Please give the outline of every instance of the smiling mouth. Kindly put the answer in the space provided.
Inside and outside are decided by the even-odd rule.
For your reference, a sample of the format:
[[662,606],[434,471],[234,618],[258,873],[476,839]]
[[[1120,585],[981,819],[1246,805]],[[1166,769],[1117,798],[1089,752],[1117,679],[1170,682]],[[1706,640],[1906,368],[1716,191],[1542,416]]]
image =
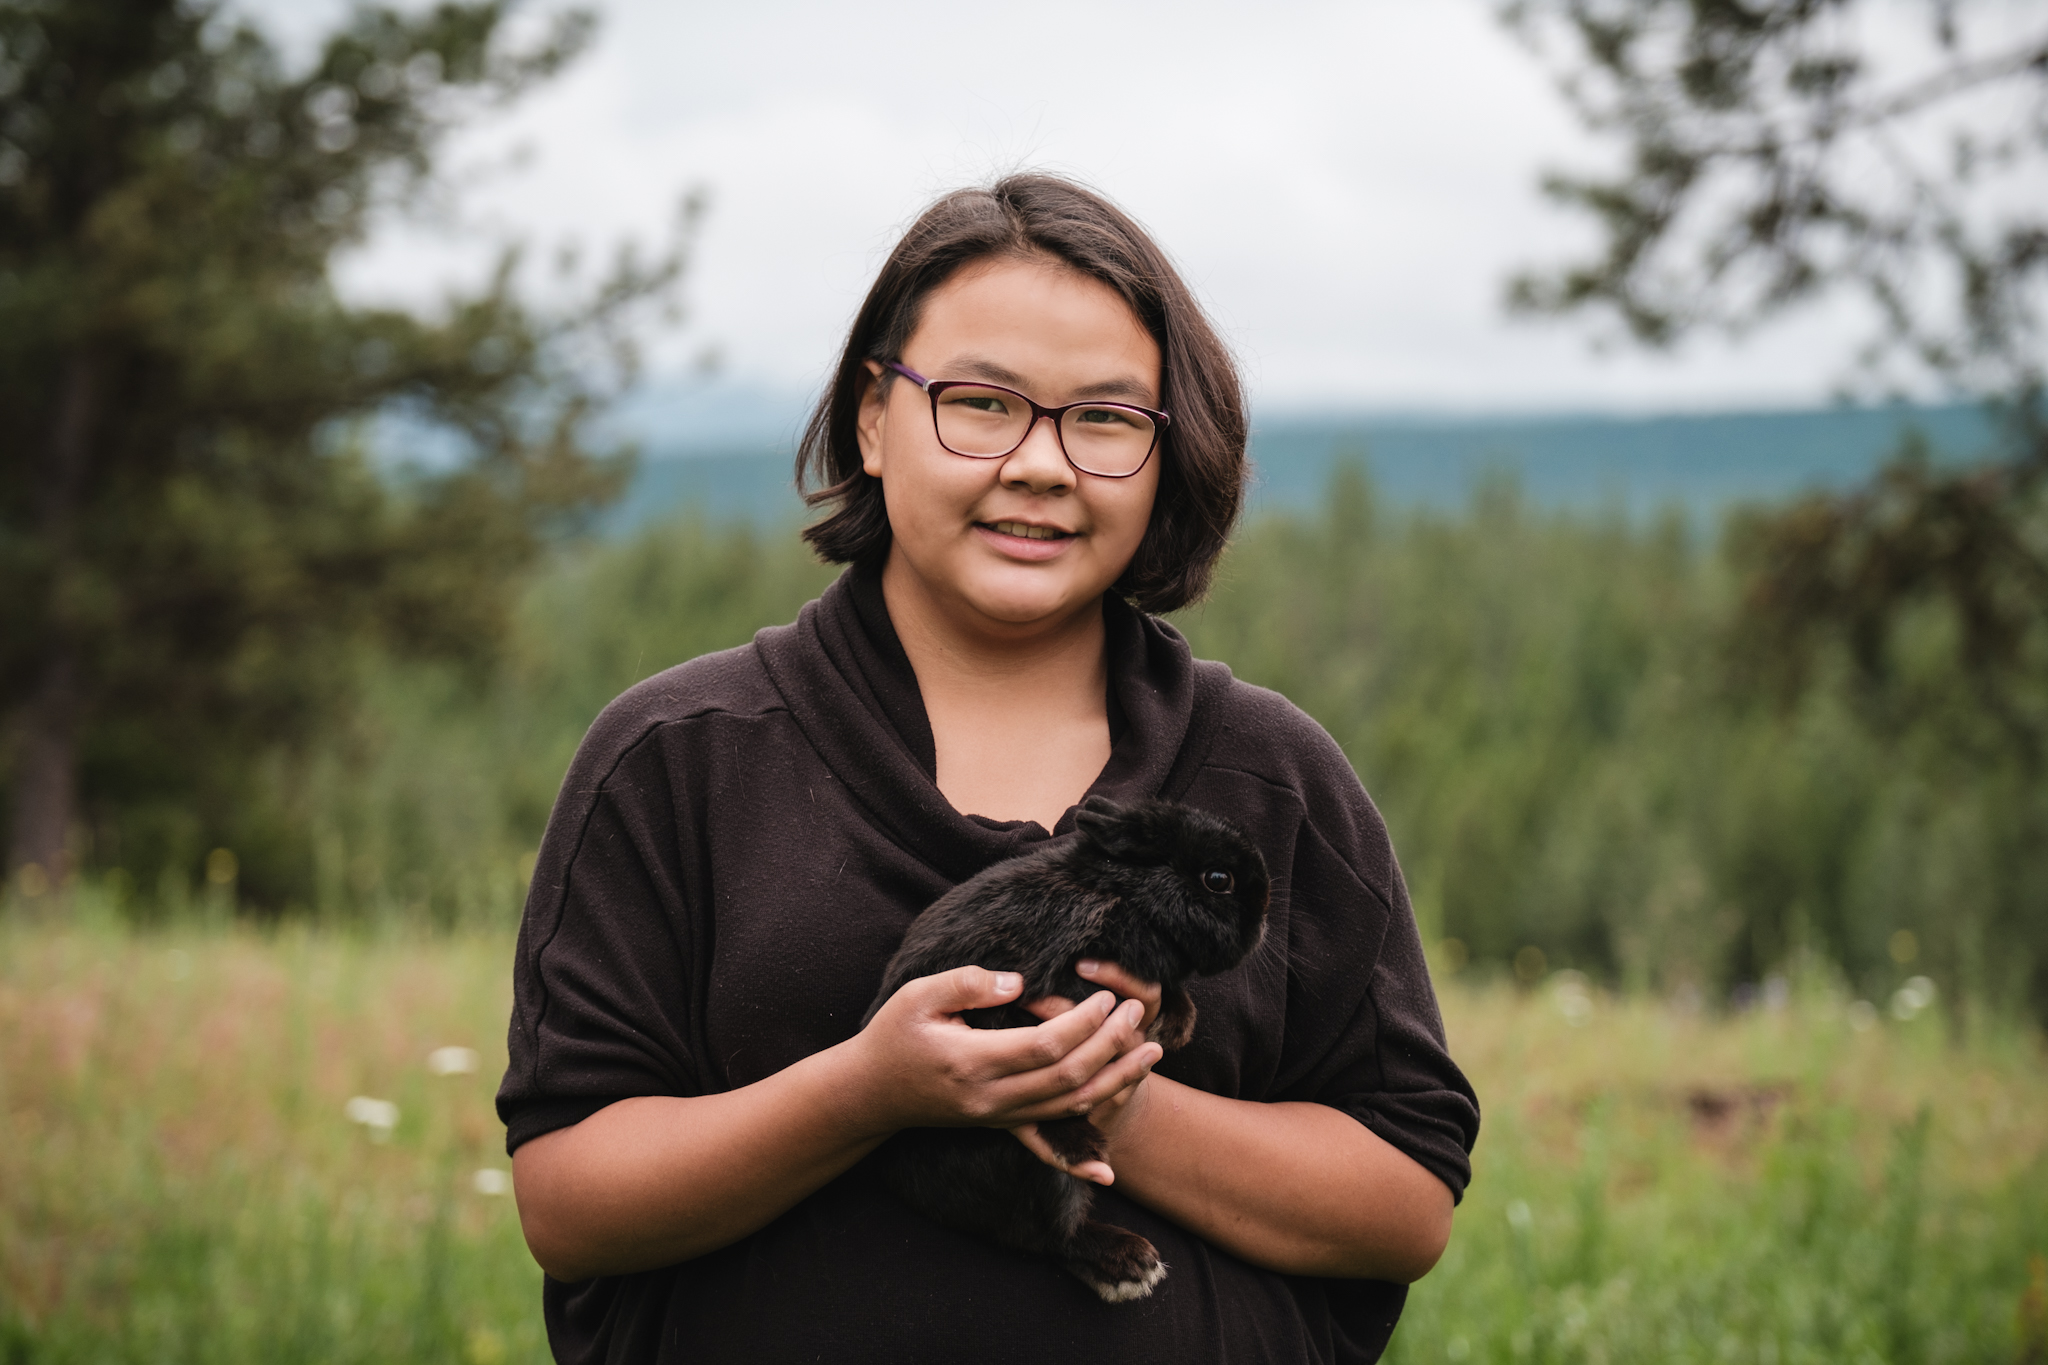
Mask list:
[[1035,526],[1013,521],[998,521],[981,524],[999,533],[1023,538],[1041,540],[1052,540],[1069,538],[1073,533],[1049,527]]

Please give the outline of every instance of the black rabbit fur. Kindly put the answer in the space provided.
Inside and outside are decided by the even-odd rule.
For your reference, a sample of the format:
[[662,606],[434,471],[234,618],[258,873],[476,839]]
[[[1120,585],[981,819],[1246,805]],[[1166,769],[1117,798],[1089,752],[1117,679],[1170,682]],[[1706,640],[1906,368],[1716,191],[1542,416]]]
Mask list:
[[[1263,936],[1270,882],[1262,855],[1242,832],[1218,817],[1179,804],[1151,800],[1122,805],[1092,796],[1076,812],[1079,836],[994,865],[937,900],[914,921],[889,965],[867,1020],[908,980],[970,964],[1023,975],[1021,1002],[1056,994],[1079,1002],[1099,990],[1073,970],[1083,957],[1116,962],[1133,976],[1160,983],[1164,995],[1151,1035],[1170,1051],[1191,1038],[1196,1010],[1184,987],[1189,977],[1224,972],[1245,959]],[[1053,1256],[1110,1304],[1147,1296],[1167,1272],[1154,1246],[1142,1236],[1090,1218],[1095,1186],[1044,1164],[1005,1131],[982,1128],[919,1128],[897,1133],[880,1155],[884,1180],[899,1197],[938,1223],[1032,1253]],[[1084,1116],[1041,1123],[1038,1130],[1069,1165],[1103,1155],[1104,1137]],[[967,1022],[982,1029],[1033,1026],[1041,1022],[1018,1004],[965,1012]]]

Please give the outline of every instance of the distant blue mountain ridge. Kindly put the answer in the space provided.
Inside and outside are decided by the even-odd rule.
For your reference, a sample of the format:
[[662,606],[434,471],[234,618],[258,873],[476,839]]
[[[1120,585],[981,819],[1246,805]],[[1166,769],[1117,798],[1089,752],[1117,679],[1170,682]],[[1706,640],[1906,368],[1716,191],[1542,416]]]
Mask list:
[[[1865,478],[1897,449],[1907,430],[1918,430],[1943,462],[1969,462],[1991,454],[1994,433],[1983,411],[1974,405],[1957,404],[1630,416],[1409,416],[1352,412],[1293,413],[1255,420],[1250,449],[1256,472],[1250,510],[1314,508],[1340,463],[1362,461],[1381,497],[1391,504],[1452,509],[1465,503],[1480,480],[1495,473],[1513,477],[1530,500],[1543,507],[1617,511],[1638,519],[1672,507],[1696,519],[1710,519],[1734,503],[1782,500],[1810,489],[1848,486]],[[804,513],[791,481],[793,449],[802,414],[794,405],[727,398],[689,413],[628,406],[614,429],[640,440],[643,458],[625,497],[602,516],[601,531],[618,535],[693,505],[709,520],[794,521]]]

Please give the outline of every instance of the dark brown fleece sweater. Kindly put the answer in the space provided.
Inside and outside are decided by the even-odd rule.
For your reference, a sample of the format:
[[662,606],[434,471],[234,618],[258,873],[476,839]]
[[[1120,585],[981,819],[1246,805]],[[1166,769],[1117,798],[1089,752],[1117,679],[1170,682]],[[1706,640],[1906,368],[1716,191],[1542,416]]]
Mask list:
[[[959,815],[935,787],[935,746],[916,683],[872,576],[849,571],[790,626],[762,630],[752,645],[697,659],[645,681],[612,703],[591,728],[562,787],[538,858],[516,955],[509,1067],[497,1099],[511,1148],[632,1095],[702,1095],[747,1085],[853,1034],[909,921],[952,885],[1049,837],[1039,825]],[[1159,795],[1228,816],[1256,839],[1275,875],[1268,939],[1257,956],[1227,975],[1191,983],[1200,1018],[1193,1043],[1161,1061],[1159,1073],[1228,1097],[1321,1102],[1353,1116],[1463,1194],[1479,1115],[1471,1087],[1450,1059],[1407,897],[1383,823],[1335,743],[1287,700],[1195,659],[1172,627],[1107,598],[1113,755],[1091,791],[1120,800]],[[693,1261],[637,1275],[544,1286],[549,1338],[561,1362],[1102,1362],[1373,1361],[1383,1350],[1406,1294],[1398,1285],[1289,1276],[1255,1268],[1107,1189],[1097,1215],[1150,1237],[1172,1272],[1151,1298],[1108,1306],[1058,1266],[934,1226],[896,1201],[863,1163],[743,1241]],[[1050,837],[1071,835],[1071,810]]]

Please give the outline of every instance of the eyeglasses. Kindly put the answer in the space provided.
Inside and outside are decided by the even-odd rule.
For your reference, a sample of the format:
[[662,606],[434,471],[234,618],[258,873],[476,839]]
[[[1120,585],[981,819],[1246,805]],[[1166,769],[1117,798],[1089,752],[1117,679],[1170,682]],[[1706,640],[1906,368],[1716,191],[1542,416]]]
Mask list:
[[1170,418],[1167,413],[1125,404],[1090,401],[1049,408],[1014,390],[976,381],[931,381],[897,362],[883,362],[886,368],[912,381],[930,397],[937,440],[949,452],[975,459],[1006,458],[1022,445],[1042,417],[1052,419],[1063,456],[1076,471],[1106,478],[1128,478],[1138,473],[1147,462]]

